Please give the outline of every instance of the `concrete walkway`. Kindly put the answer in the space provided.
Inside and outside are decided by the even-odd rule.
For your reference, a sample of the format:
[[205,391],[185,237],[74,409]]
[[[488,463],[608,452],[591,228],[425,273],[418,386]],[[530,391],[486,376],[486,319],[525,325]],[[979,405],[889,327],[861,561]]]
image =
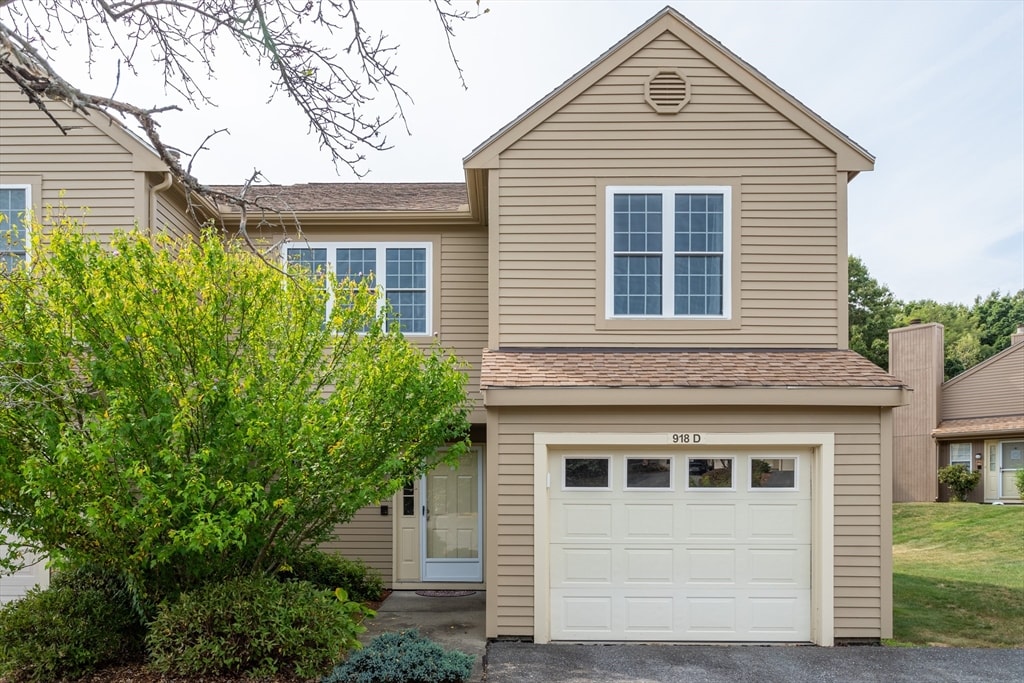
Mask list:
[[485,634],[485,592],[477,591],[473,595],[461,597],[424,597],[413,591],[394,591],[383,603],[377,613],[377,617],[366,622],[367,630],[360,639],[365,644],[381,633],[401,631],[416,628],[424,635],[448,649],[456,649],[475,657],[474,668],[469,683],[478,683],[484,680],[484,658],[487,646]]

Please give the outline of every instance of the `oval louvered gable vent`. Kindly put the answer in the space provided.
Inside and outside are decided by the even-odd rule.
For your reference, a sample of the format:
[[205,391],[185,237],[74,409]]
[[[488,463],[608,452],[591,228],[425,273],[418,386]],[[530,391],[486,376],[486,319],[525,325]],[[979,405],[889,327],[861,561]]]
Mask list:
[[678,70],[661,70],[651,76],[645,83],[645,98],[648,103],[656,112],[664,114],[676,114],[690,101],[691,89],[688,79]]

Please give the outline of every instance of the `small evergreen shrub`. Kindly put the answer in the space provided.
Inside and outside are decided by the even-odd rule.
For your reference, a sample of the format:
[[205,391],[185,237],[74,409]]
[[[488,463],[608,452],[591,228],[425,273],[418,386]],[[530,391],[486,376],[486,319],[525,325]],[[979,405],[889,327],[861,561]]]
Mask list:
[[368,567],[360,560],[349,560],[338,555],[315,550],[309,550],[297,556],[281,574],[282,578],[294,579],[309,582],[319,587],[330,590],[341,588],[345,590],[351,600],[359,602],[375,602],[382,599],[384,591],[383,579],[378,571]]
[[260,677],[282,674],[308,678],[319,676],[342,658],[346,652],[359,646],[357,636],[366,629],[359,624],[372,611],[348,599],[344,591],[329,592],[302,581],[280,582],[271,578],[246,577],[213,584],[182,594],[177,603],[161,605],[147,637],[150,662],[155,669],[166,674],[186,676],[226,675]]
[[1018,496],[1022,499],[1024,499],[1024,469],[1017,469],[1015,476],[1015,484],[1018,492]]
[[117,575],[97,568],[80,568],[56,574],[49,589],[31,589],[25,597],[0,608],[0,674],[7,674],[12,681],[50,681],[78,678],[104,665],[141,658],[143,651],[144,626],[133,609],[131,596],[124,583]]
[[956,500],[965,503],[969,494],[976,486],[980,479],[980,473],[972,471],[961,464],[954,464],[941,468],[938,472],[938,481],[948,487]]
[[332,673],[322,679],[322,683],[458,683],[467,679],[472,671],[474,657],[456,650],[446,651],[438,644],[421,635],[416,629],[395,633],[386,633],[377,637],[366,647],[353,653],[347,661],[336,667]]

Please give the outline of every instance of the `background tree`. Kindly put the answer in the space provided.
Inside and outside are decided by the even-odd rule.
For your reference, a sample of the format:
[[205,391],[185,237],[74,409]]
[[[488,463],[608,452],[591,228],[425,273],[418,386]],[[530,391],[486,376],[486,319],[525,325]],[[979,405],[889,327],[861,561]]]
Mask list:
[[374,291],[299,273],[287,279],[241,245],[206,233],[199,244],[133,234],[116,237],[108,250],[65,222],[33,245],[32,267],[0,274],[0,527],[47,553],[58,566],[100,565],[129,578],[143,613],[149,616],[160,598],[228,576],[268,574],[304,546],[322,541],[363,506],[388,499],[400,486],[444,460],[453,463],[468,446],[468,406],[460,364],[437,348],[424,351],[411,345],[377,310]]
[[864,263],[857,256],[848,256],[849,314],[850,348],[884,369],[888,369],[888,330],[894,327],[899,305],[889,288],[872,277]]
[[[272,75],[271,98],[282,92],[302,111],[318,141],[336,163],[361,175],[365,149],[388,149],[385,127],[397,118],[404,122],[403,104],[410,99],[398,79],[393,60],[397,46],[390,43],[383,32],[370,30],[361,20],[356,0],[192,0],[0,0],[0,68],[32,102],[48,115],[53,102],[61,102],[80,112],[134,122],[188,192],[197,192],[244,207],[249,203],[244,191],[238,195],[215,191],[201,184],[179,160],[179,151],[159,135],[159,115],[171,110],[212,103],[200,82],[214,74],[212,58],[218,50],[235,46],[260,70]],[[62,77],[52,57],[61,42],[83,44],[91,68],[99,55],[114,52],[122,66],[135,74],[150,60],[160,73],[173,101],[159,106],[144,106],[106,94],[91,93]],[[455,25],[479,12],[456,8],[452,0],[431,0],[460,78],[463,74],[451,46]],[[382,93],[389,100],[382,106],[366,107]],[[51,113],[53,124],[68,133]]]

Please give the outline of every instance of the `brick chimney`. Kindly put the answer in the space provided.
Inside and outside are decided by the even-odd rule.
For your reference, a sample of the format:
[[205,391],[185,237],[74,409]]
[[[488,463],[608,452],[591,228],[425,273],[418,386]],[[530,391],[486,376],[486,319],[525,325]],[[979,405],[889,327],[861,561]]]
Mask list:
[[940,406],[940,388],[943,382],[944,366],[944,327],[937,323],[921,324],[915,321],[909,326],[889,331],[889,372],[905,382],[911,390],[909,404],[893,409],[893,502],[932,502],[938,497],[938,485],[935,475],[922,477],[922,473],[937,472],[937,446],[930,433],[938,426]]

